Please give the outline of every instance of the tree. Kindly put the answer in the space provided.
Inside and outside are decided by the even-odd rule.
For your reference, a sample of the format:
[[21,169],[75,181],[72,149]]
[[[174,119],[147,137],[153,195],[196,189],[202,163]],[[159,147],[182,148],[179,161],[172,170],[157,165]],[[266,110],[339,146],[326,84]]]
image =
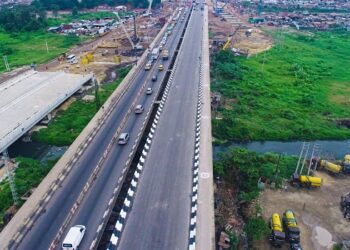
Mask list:
[[73,17],[77,17],[79,13],[78,12],[78,8],[76,7],[75,6],[72,10],[72,15]]
[[44,9],[38,9],[32,5],[33,6],[22,5],[18,5],[11,8],[3,7],[0,11],[0,25],[5,31],[9,32],[32,31],[40,29],[46,25],[46,14]]
[[59,7],[57,4],[53,4],[51,5],[51,9],[53,13],[54,18],[55,17],[58,17],[58,13]]

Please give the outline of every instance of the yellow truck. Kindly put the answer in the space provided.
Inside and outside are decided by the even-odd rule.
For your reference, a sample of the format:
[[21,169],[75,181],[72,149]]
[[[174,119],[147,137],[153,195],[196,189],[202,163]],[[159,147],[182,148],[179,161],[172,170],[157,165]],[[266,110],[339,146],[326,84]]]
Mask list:
[[282,222],[283,220],[283,225],[286,236],[286,238],[289,242],[290,243],[299,243],[300,241],[300,231],[294,214],[292,210],[288,209],[284,212]]
[[342,172],[342,166],[333,163],[325,160],[321,160],[320,163],[320,167],[332,173],[336,173],[337,174]]
[[312,188],[321,187],[322,183],[322,178],[313,176],[301,175],[297,174],[299,173],[294,173],[292,177],[291,184],[294,186],[301,187]]
[[284,234],[280,215],[277,213],[273,213],[270,220],[269,225],[271,230],[271,234],[269,238],[270,241],[273,246],[280,247],[282,246],[285,240],[285,232]]
[[350,162],[348,161],[349,155],[346,155],[342,164],[343,165],[336,164],[326,160],[321,160],[320,163],[320,168],[325,170],[330,173],[335,174],[339,174],[341,173],[346,174],[350,174]]

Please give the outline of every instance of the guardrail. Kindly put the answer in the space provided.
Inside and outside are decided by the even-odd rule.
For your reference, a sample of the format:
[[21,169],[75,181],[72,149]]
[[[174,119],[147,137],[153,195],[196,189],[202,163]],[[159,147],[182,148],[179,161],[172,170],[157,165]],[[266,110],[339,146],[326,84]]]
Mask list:
[[[101,128],[105,123],[107,119],[131,85],[131,84],[135,79],[136,75],[142,70],[148,55],[148,51],[145,51],[139,60],[139,61],[132,69],[119,86],[124,88],[122,92],[110,97],[106,102],[110,105],[107,107],[102,106],[99,112],[102,112],[102,116],[98,117],[99,113],[96,115],[97,119],[97,125],[90,130],[92,131],[88,133],[83,142],[78,145],[76,152],[67,163],[55,180],[52,183],[46,192],[39,201],[28,217],[24,219],[23,223],[19,228],[18,232],[14,234],[8,244],[8,248],[12,249],[17,247],[25,235],[30,229],[43,211],[45,206],[52,197],[54,192],[55,192],[64,180],[71,170],[73,166],[78,160],[87,147],[91,142]],[[88,182],[79,196],[76,202],[70,211],[67,221],[71,219],[72,215],[76,212],[77,208],[90,186],[94,178],[89,178]],[[103,155],[103,157],[97,165],[92,174],[95,177],[102,164],[101,161],[104,161],[110,149],[111,145],[110,143]],[[160,39],[170,21],[162,28],[150,46],[151,50]],[[126,119],[124,118],[121,124],[125,125]],[[59,229],[59,234],[62,234],[64,230]],[[116,132],[120,134],[120,125]],[[127,114],[130,115],[130,108]],[[67,226],[66,221],[63,226]],[[54,242],[58,242],[55,237]],[[114,137],[113,136],[115,142],[115,135]],[[135,103],[133,103],[134,107]]]
[[[195,131],[195,144],[194,148],[193,169],[192,167],[193,172],[192,176],[191,205],[190,219],[189,238],[189,245],[188,250],[196,250],[196,241],[197,211],[198,189],[199,174],[198,176],[199,170],[200,149],[201,127],[201,122],[203,91],[203,68],[202,57],[200,57],[199,64],[200,62],[199,81],[198,95],[197,106],[196,120]],[[201,43],[201,55],[203,50],[203,40]]]

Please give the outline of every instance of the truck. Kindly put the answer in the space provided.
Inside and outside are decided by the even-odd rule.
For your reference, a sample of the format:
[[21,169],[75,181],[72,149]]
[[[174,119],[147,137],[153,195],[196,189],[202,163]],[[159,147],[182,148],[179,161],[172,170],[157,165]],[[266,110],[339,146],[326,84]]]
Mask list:
[[157,60],[159,55],[159,48],[154,48],[152,51],[151,56],[152,60]]
[[71,64],[75,64],[78,63],[78,60],[77,60],[75,55],[73,54],[69,55],[66,57],[67,62]]
[[282,222],[283,220],[283,225],[286,236],[286,240],[291,244],[300,242],[300,232],[294,213],[291,209],[288,209],[284,212]]
[[341,165],[339,164],[333,163],[329,161],[325,160],[321,160],[319,166],[320,164],[320,168],[325,170],[330,173],[335,174],[339,174],[341,173],[346,174],[350,174],[350,163],[346,161],[346,157],[345,155],[343,163]]
[[322,178],[313,176],[301,175],[297,174],[299,173],[294,173],[292,177],[291,184],[294,186],[301,187],[312,188],[321,187],[322,183]]
[[282,246],[285,240],[285,232],[284,234],[280,215],[277,213],[273,213],[270,220],[269,225],[271,230],[271,234],[269,238],[270,241],[273,246],[280,247]]
[[346,194],[341,196],[340,206],[344,217],[345,218],[350,220],[350,193],[348,193]]
[[167,49],[164,49],[162,52],[162,59],[164,60],[168,60],[169,56],[169,53]]

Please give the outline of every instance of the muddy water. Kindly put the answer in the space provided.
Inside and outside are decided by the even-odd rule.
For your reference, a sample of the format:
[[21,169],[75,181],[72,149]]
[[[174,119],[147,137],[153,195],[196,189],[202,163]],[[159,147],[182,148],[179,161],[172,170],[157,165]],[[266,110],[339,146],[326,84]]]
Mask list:
[[330,232],[324,228],[319,226],[316,226],[313,230],[312,235],[313,233],[314,242],[313,240],[316,249],[332,249],[332,247],[336,242],[335,243],[332,239],[332,236]]
[[68,147],[59,147],[48,145],[42,143],[36,142],[24,142],[20,139],[13,144],[9,147],[8,151],[10,158],[14,158],[19,156],[32,158],[38,160],[42,163],[44,164],[48,161],[50,160],[54,160],[60,157],[64,154]]
[[[272,141],[268,141],[262,142],[254,141],[247,143],[234,143],[217,146],[214,146],[213,153],[216,160],[220,153],[226,151],[230,146],[235,147],[243,147],[249,150],[254,151],[260,153],[271,152],[280,153],[288,155],[299,155],[303,141],[286,142]],[[311,144],[316,143],[321,146],[321,155],[324,155],[328,157],[333,157],[338,159],[342,159],[345,154],[350,154],[350,140],[344,140],[342,141],[314,141],[310,142]]]

